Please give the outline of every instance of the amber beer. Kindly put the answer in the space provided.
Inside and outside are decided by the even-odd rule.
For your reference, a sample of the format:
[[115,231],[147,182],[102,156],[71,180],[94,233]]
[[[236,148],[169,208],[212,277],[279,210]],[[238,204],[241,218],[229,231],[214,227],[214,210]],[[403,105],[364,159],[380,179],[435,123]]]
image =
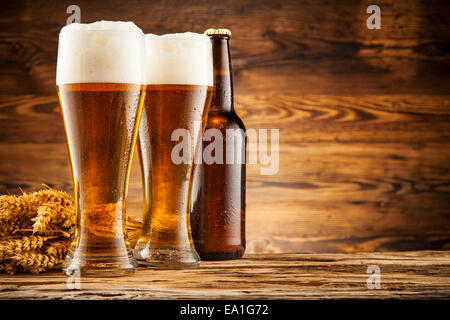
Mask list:
[[142,68],[144,51],[144,34],[132,23],[103,21],[91,24],[75,24],[64,27],[60,33],[57,74],[57,88],[65,126],[73,174],[76,203],[76,231],[63,266],[64,271],[68,274],[115,276],[133,273],[136,264],[126,236],[126,200],[129,172],[131,163],[130,156],[135,145],[145,90]]
[[210,130],[218,130],[220,135],[210,139],[204,139],[203,146],[205,153],[203,157],[205,161],[208,156],[206,147],[217,139],[222,139],[223,153],[222,161],[204,162],[197,168],[193,187],[191,219],[192,231],[195,247],[202,260],[220,260],[241,258],[245,250],[245,185],[246,173],[245,161],[246,147],[245,128],[243,123],[234,110],[233,101],[233,89],[230,53],[228,44],[231,33],[228,29],[209,29],[205,32],[211,39],[213,51],[214,71],[214,91],[205,132],[205,137]]
[[[194,159],[197,153],[212,95],[212,62],[211,45],[207,36],[191,33],[158,36],[146,35],[146,47],[148,75],[146,95],[139,133],[139,148],[144,190],[144,201],[143,224],[140,238],[134,250],[138,262],[146,266],[166,268],[193,267],[198,265],[199,258],[194,248],[191,236],[189,214],[190,190],[192,181],[191,177],[194,166]],[[175,134],[180,130],[189,134],[192,151],[187,157],[182,150],[178,155],[176,147],[184,139]],[[178,161],[180,155],[185,158],[182,162]]]

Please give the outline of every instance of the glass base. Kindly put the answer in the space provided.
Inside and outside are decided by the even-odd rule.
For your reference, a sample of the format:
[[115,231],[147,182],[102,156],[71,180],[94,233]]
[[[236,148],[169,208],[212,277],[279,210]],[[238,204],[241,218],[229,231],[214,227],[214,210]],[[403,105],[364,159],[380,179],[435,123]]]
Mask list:
[[193,250],[179,248],[165,247],[150,247],[147,245],[138,243],[134,249],[134,252],[138,265],[158,269],[174,269],[195,268],[200,265],[200,259],[197,253]]
[[111,256],[84,256],[81,258],[76,255],[72,256],[69,254],[63,263],[62,268],[65,274],[72,276],[91,277],[116,277],[130,275],[134,274],[137,264],[131,250],[128,255],[123,257]]

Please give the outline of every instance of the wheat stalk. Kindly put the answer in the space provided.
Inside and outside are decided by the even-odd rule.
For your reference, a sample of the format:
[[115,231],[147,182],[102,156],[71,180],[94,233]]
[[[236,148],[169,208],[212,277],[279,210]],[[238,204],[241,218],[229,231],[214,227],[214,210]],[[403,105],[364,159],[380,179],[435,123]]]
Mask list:
[[57,266],[61,264],[63,260],[59,258],[52,256],[34,252],[25,252],[21,253],[14,254],[11,259],[17,267],[22,267],[26,271],[35,274],[47,270],[52,269]]
[[23,253],[23,252],[35,250],[42,247],[43,246],[45,241],[52,237],[32,236],[26,236],[18,239],[14,239],[6,242],[6,253],[11,255],[19,253]]
[[[20,196],[12,195],[0,195],[0,271],[7,272],[13,274],[17,272],[38,273],[59,267],[67,253],[75,227],[75,203],[73,197],[68,193],[56,190],[44,185],[46,189],[31,193],[24,193]],[[131,216],[127,216],[127,232],[130,243],[133,247],[140,235],[141,221]]]
[[57,241],[50,243],[46,250],[47,255],[56,257],[62,259],[66,256],[68,249],[69,245],[69,241]]

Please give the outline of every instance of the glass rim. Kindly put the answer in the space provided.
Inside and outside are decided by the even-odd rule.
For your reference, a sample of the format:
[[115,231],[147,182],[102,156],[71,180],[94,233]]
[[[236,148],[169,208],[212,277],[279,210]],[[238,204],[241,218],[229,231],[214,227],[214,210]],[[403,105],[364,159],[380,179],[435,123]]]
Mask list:
[[167,40],[172,40],[193,41],[206,42],[210,43],[210,40],[208,36],[203,37],[203,34],[197,33],[193,33],[201,36],[201,38],[185,37],[187,38],[181,37],[177,37],[173,35],[184,34],[182,33],[170,33],[158,35],[156,34],[148,33],[146,34],[145,35],[145,40]]
[[79,29],[71,29],[73,30],[67,29],[62,29],[59,33],[60,35],[64,33],[81,32],[79,33],[88,32],[99,32],[118,33],[134,33],[139,34],[143,36],[145,36],[145,35],[142,31],[134,30],[124,30],[104,29],[95,30],[83,29],[85,30]]

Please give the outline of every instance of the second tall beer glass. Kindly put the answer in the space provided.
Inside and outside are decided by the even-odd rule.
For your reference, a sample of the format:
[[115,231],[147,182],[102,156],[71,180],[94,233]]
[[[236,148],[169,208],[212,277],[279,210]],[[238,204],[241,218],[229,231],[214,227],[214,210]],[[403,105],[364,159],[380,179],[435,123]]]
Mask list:
[[213,77],[212,49],[208,36],[192,33],[172,34],[160,36],[146,34],[147,74],[147,89],[144,109],[139,132],[139,147],[144,189],[144,216],[141,236],[134,250],[138,262],[145,265],[165,268],[192,267],[198,265],[199,259],[192,242],[190,227],[189,210],[190,193],[195,157],[198,153],[212,95]]
[[115,276],[133,273],[136,263],[126,237],[126,217],[125,212],[128,181],[131,159],[136,139],[145,92],[144,71],[144,36],[141,30],[132,23],[103,21],[90,24],[73,24],[65,27],[60,31],[57,70],[57,86],[66,132],[73,174],[76,203],[77,228],[67,256],[63,264],[64,271],[68,274]]

